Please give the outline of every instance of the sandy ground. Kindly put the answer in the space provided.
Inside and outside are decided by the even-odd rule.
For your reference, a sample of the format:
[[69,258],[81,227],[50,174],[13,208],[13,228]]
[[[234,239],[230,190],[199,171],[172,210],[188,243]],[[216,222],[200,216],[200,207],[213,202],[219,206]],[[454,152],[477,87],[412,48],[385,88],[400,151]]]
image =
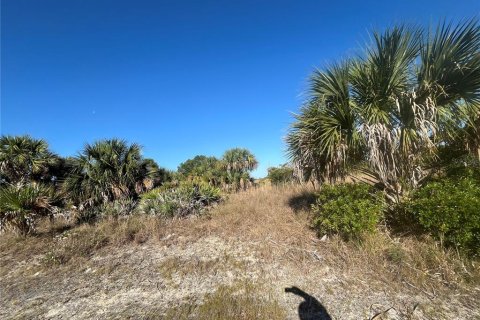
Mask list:
[[288,319],[298,319],[298,307],[305,299],[292,293],[284,293],[287,287],[296,286],[321,303],[328,314],[311,319],[369,319],[380,312],[392,308],[381,316],[386,319],[480,319],[480,302],[460,295],[434,299],[424,294],[412,295],[412,291],[390,292],[388,284],[380,291],[377,284],[371,286],[361,279],[348,279],[320,261],[312,255],[311,267],[309,271],[302,266],[296,266],[294,262],[284,263],[266,263],[257,252],[265,250],[265,244],[244,243],[230,239],[226,240],[216,237],[201,238],[192,243],[183,238],[173,235],[163,244],[132,245],[113,252],[102,250],[82,265],[51,269],[31,274],[27,269],[34,268],[36,257],[29,261],[21,261],[1,279],[1,300],[0,319],[113,319],[150,317],[155,315],[161,318],[162,311],[186,301],[200,303],[203,296],[221,285],[228,285],[244,280],[264,284],[267,289],[258,294],[273,296],[286,310]]
[[[252,294],[261,299],[275,301],[283,308],[288,319],[480,319],[480,288],[475,287],[464,290],[447,288],[441,292],[427,291],[399,280],[394,283],[384,277],[378,276],[374,266],[360,260],[332,259],[332,253],[326,249],[328,242],[319,241],[283,202],[276,199],[258,200],[274,212],[263,217],[258,212],[250,218],[245,218],[246,213],[230,218],[226,214],[208,221],[202,232],[191,228],[174,229],[157,240],[138,244],[133,242],[120,246],[108,246],[95,251],[90,257],[73,260],[65,264],[45,266],[45,253],[34,254],[24,259],[18,259],[10,252],[1,252],[0,275],[0,319],[162,319],[167,311],[184,304],[201,305],[206,295],[223,286],[234,286],[239,283],[250,283],[256,288]],[[250,212],[249,204],[258,209],[259,203],[248,201],[226,209]],[[284,289],[297,286],[289,292]],[[201,225],[192,221],[191,226]],[[357,268],[363,272],[353,271]]]

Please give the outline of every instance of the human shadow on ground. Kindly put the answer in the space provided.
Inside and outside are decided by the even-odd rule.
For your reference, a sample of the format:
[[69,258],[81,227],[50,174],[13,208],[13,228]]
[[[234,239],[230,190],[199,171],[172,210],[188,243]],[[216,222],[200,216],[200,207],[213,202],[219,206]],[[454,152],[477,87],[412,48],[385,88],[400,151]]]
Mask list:
[[312,204],[314,204],[316,200],[316,196],[314,192],[304,191],[303,192],[288,199],[288,205],[292,208],[294,212],[307,211],[311,209]]
[[294,287],[285,288],[285,292],[292,293],[301,297],[305,300],[298,305],[298,314],[300,320],[332,320],[331,316],[328,313],[325,307],[314,297],[305,292],[297,287],[293,286]]

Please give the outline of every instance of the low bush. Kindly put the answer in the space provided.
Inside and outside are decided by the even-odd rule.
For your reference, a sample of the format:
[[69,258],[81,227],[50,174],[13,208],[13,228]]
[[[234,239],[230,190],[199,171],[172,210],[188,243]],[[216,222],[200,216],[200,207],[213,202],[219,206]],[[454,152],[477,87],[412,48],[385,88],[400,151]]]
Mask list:
[[155,189],[148,192],[143,195],[138,207],[139,212],[152,215],[158,215],[164,217],[180,217],[199,213],[208,206],[221,200],[221,194],[219,189],[211,186],[206,183],[193,183],[185,182],[176,188],[168,189]]
[[382,214],[384,207],[383,195],[379,192],[375,192],[374,188],[366,184],[341,184],[332,186],[328,185],[324,186],[318,195],[316,202],[312,207],[314,216],[313,219],[313,225],[319,235],[328,234],[338,234],[347,239],[360,238],[365,232],[375,232],[377,225],[382,218]]
[[127,216],[135,212],[135,210],[137,203],[136,201],[130,198],[125,198],[111,201],[96,205],[84,207],[80,209],[75,210],[73,215],[77,223],[92,222],[96,221],[101,218],[114,218],[114,219]]
[[462,178],[458,177],[457,175],[443,178],[430,182],[415,192],[412,197],[407,206],[423,228],[447,246],[453,246],[466,253],[472,255],[480,255],[480,181],[476,178],[475,174],[468,174]]
[[11,229],[14,231],[25,235],[34,231],[37,220],[43,216],[52,215],[57,208],[53,205],[56,201],[57,196],[53,188],[39,183],[29,183],[27,184],[19,184],[2,186],[0,189],[0,230],[7,229]]
[[137,202],[129,198],[126,199],[116,200],[112,202],[106,203],[99,207],[99,212],[102,217],[107,218],[116,218],[129,215],[134,211]]

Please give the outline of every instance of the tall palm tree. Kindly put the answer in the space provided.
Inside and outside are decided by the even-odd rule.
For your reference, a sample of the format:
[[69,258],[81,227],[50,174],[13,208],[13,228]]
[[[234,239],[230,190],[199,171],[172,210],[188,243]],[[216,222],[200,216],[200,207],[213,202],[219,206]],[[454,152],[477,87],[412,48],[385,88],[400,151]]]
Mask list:
[[223,165],[226,170],[228,183],[232,185],[236,189],[246,186],[246,181],[250,179],[249,172],[253,170],[258,166],[258,162],[253,154],[249,150],[242,148],[233,148],[225,152],[222,158]]
[[43,181],[47,182],[51,177],[51,168],[59,163],[59,157],[50,151],[48,144],[45,140],[35,139],[27,135],[21,136],[13,136],[5,135],[0,137],[0,181],[16,184],[31,181]]
[[476,121],[473,115],[478,115],[480,103],[480,27],[476,19],[455,25],[442,23],[434,32],[425,32],[400,26],[373,35],[373,42],[361,56],[339,65],[335,65],[312,75],[310,89],[310,98],[297,117],[287,137],[288,150],[292,161],[307,172],[314,172],[317,180],[342,178],[352,165],[366,163],[368,168],[396,199],[401,196],[405,188],[415,188],[427,173],[423,165],[426,157],[434,157],[438,146],[447,143],[464,127]]
[[81,208],[123,198],[132,197],[137,197],[140,193],[153,187],[152,178],[154,173],[150,170],[148,161],[144,161],[141,155],[141,147],[136,144],[127,144],[124,140],[112,139],[98,141],[92,144],[87,144],[79,155],[72,159],[72,171],[65,181],[64,188],[77,205]]
[[346,175],[348,167],[352,164],[347,162],[347,158],[351,161],[359,158],[361,137],[356,127],[357,123],[356,114],[352,112],[353,102],[349,93],[349,61],[341,64],[333,65],[324,72],[316,70],[311,79],[310,89],[311,99],[307,104],[301,108],[300,114],[294,116],[296,120],[293,124],[291,130],[287,136],[288,154],[294,161],[295,166],[299,167],[307,180],[313,178],[321,183],[326,180],[333,181]]
[[257,166],[258,162],[253,154],[249,150],[242,148],[232,148],[234,149],[227,150],[224,154],[222,158],[224,162],[226,169],[232,171],[237,171],[246,172],[254,170]]

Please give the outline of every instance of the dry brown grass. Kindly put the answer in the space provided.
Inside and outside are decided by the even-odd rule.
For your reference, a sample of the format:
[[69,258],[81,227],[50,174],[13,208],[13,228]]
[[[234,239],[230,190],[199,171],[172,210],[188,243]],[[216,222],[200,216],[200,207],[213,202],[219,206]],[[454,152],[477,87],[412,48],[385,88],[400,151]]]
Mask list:
[[[75,226],[61,219],[52,224],[46,220],[41,222],[36,235],[28,237],[20,237],[13,234],[0,234],[0,250],[4,253],[10,253],[20,259],[25,258],[34,253],[57,251],[63,256],[62,261],[66,262],[75,256],[90,256],[94,251],[107,246],[116,246],[131,243],[141,244],[147,241],[156,241],[173,234],[181,235],[189,241],[211,235],[226,237],[239,238],[250,241],[265,241],[269,239],[294,244],[300,244],[315,240],[306,223],[306,214],[300,210],[297,214],[293,214],[294,208],[308,207],[307,203],[302,204],[303,198],[302,194],[308,197],[310,190],[300,187],[266,187],[229,195],[226,202],[214,208],[202,217],[193,217],[185,219],[169,220],[163,220],[155,217],[139,215],[133,215],[125,219],[108,219],[92,224],[83,224]],[[288,203],[292,198],[295,203]]]
[[[462,294],[467,304],[477,305],[480,298],[480,291],[474,287],[480,285],[480,268],[478,262],[462,258],[455,252],[446,250],[427,237],[395,237],[385,230],[381,230],[375,235],[368,236],[361,242],[346,242],[336,236],[321,242],[309,225],[309,207],[313,199],[312,191],[309,187],[295,186],[277,187],[267,186],[230,195],[226,201],[203,216],[168,221],[148,216],[132,216],[126,219],[101,221],[91,225],[72,226],[61,220],[54,225],[42,224],[38,236],[22,238],[6,234],[0,236],[0,278],[18,265],[31,264],[32,260],[40,261],[34,267],[25,269],[24,273],[33,274],[43,269],[54,272],[60,268],[75,270],[81,264],[88,264],[91,258],[99,252],[114,252],[124,247],[149,245],[162,250],[160,246],[188,247],[204,238],[215,237],[234,243],[242,243],[255,249],[255,254],[263,265],[254,264],[256,268],[264,266],[282,266],[300,276],[314,274],[320,269],[325,270],[325,276],[334,275],[335,284],[331,286],[327,283],[324,287],[326,294],[337,296],[339,290],[374,292],[378,291],[399,292],[405,295],[420,295],[432,300],[441,297]],[[200,301],[194,300],[190,303],[183,303],[167,312],[159,310],[149,314],[149,318],[184,319],[194,318],[205,319],[282,319],[283,312],[276,300],[254,293],[262,290],[256,287],[223,286]],[[175,273],[182,277],[192,273],[202,276],[223,273],[229,268],[233,269],[252,268],[227,253],[225,257],[205,260],[195,256],[190,258],[171,256],[157,265],[157,272],[167,279]],[[402,312],[405,319],[414,310],[414,305],[407,305]],[[116,265],[109,270],[99,270],[98,274],[108,274],[120,267]],[[436,310],[425,310],[424,314],[431,312],[434,318]],[[274,315],[266,318],[261,315],[270,313]]]
[[456,252],[441,247],[437,242],[426,236],[393,237],[387,230],[380,230],[375,234],[366,237],[360,242],[347,242],[335,236],[324,242],[319,240],[309,226],[308,209],[312,200],[313,190],[307,187],[298,186],[276,187],[266,186],[259,190],[254,190],[232,195],[226,203],[213,211],[210,218],[195,224],[192,228],[193,233],[202,235],[206,234],[237,238],[249,241],[263,243],[270,257],[277,259],[281,257],[297,263],[304,261],[304,266],[308,268],[315,261],[322,260],[337,269],[343,270],[361,279],[366,273],[381,281],[402,286],[415,286],[432,291],[439,290],[443,287],[450,288],[469,282],[478,283],[480,271],[478,262],[460,257]]
[[28,260],[34,255],[43,255],[44,265],[64,264],[77,258],[87,258],[100,248],[124,245],[129,243],[138,244],[160,240],[169,242],[168,237],[175,235],[170,242],[184,245],[203,237],[213,236],[242,241],[258,245],[263,258],[291,261],[308,269],[314,261],[323,261],[336,268],[351,274],[369,274],[380,281],[403,285],[407,283],[432,292],[444,286],[453,287],[465,281],[478,282],[480,272],[477,262],[462,259],[454,252],[445,250],[432,240],[428,238],[405,237],[393,238],[385,231],[367,237],[361,242],[346,242],[336,237],[324,242],[319,240],[309,226],[308,208],[313,200],[313,190],[303,186],[287,186],[283,187],[266,186],[231,195],[225,203],[213,209],[202,217],[166,221],[153,217],[135,215],[125,219],[115,220],[106,220],[93,224],[85,224],[71,228],[69,224],[61,220],[52,225],[45,222],[41,225],[39,235],[32,237],[19,237],[7,234],[0,236],[0,249],[4,257],[8,256],[16,260]]
[[[24,237],[13,234],[1,234],[0,239],[0,250],[4,259],[2,264],[18,261],[28,261],[38,257],[40,265],[36,270],[43,266],[47,268],[70,263],[76,264],[93,255],[99,250],[105,247],[112,247],[124,245],[130,243],[141,244],[147,241],[161,238],[166,230],[164,227],[167,222],[147,216],[132,216],[125,219],[117,220],[106,220],[93,224],[84,224],[75,226],[63,220],[59,220],[52,224],[47,221],[42,221],[37,234],[33,236]],[[0,272],[7,272],[6,268],[1,268]]]
[[246,270],[246,265],[244,261],[238,260],[231,254],[226,253],[222,256],[211,259],[203,259],[199,257],[188,258],[188,259],[177,256],[170,257],[163,261],[159,265],[159,271],[164,279],[171,279],[173,274],[178,274],[181,278],[192,274],[201,276],[211,274],[215,275],[221,272],[240,270]]
[[238,282],[230,286],[221,286],[214,292],[205,296],[203,300],[200,304],[186,303],[173,307],[164,314],[147,316],[147,318],[151,319],[180,320],[192,319],[207,320],[227,320],[234,319],[245,320],[258,319],[281,320],[285,319],[286,315],[285,311],[271,294],[267,295],[264,294],[265,288],[258,284],[254,284],[248,281]]
[[202,219],[186,226],[191,227],[194,234],[240,238],[252,241],[264,241],[268,239],[282,240],[282,242],[297,243],[313,239],[305,219],[307,214],[299,210],[298,214],[294,214],[293,206],[302,206],[297,203],[289,205],[290,201],[299,195],[310,193],[311,190],[298,186],[275,187],[267,186],[262,188],[254,189],[239,193],[230,195],[224,204],[213,209],[209,214],[208,219]]

